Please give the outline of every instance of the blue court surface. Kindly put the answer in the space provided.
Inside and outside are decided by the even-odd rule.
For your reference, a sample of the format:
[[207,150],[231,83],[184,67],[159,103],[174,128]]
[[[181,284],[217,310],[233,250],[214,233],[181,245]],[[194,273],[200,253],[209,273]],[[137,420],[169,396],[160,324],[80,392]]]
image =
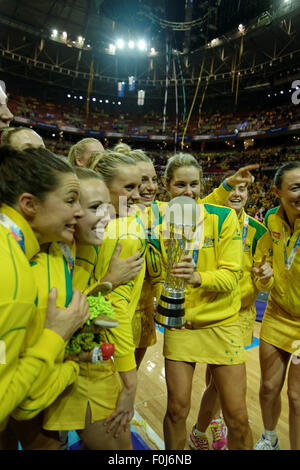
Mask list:
[[[151,450],[144,441],[139,435],[133,427],[131,425],[131,436],[133,448],[135,450]],[[70,431],[69,434],[69,446],[70,450],[79,450],[81,445],[81,442],[76,432],[74,431]]]

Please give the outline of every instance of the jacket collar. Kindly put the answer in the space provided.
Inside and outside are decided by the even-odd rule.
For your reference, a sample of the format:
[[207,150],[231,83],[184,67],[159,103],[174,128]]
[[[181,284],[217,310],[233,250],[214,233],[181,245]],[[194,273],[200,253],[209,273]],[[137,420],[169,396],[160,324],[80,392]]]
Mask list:
[[32,229],[24,217],[17,211],[10,206],[3,203],[0,208],[0,211],[10,218],[20,229],[23,232],[25,244],[25,254],[28,260],[31,260],[40,250],[40,246],[36,237]]

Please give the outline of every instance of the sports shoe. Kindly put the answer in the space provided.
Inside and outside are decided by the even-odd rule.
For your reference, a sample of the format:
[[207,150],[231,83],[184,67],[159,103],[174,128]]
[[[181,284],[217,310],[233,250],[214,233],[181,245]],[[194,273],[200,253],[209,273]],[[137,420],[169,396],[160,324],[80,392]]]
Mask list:
[[276,440],[275,444],[273,446],[270,440],[266,439],[264,435],[262,434],[261,438],[258,440],[254,447],[254,450],[280,450],[278,437]]
[[210,423],[210,427],[212,432],[213,440],[212,445],[214,450],[228,450],[227,433],[227,428],[222,418],[218,420],[214,420]]
[[202,435],[199,435],[199,431],[196,429],[196,425],[194,425],[189,437],[188,440],[190,447],[193,450],[209,450],[209,443],[207,437]]

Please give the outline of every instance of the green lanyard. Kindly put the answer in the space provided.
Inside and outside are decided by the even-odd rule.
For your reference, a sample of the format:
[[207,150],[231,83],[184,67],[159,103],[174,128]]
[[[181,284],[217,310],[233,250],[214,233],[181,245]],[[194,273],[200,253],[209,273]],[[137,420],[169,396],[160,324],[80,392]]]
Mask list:
[[291,252],[289,258],[287,255],[286,233],[285,228],[283,223],[283,228],[284,248],[284,255],[285,265],[285,269],[290,270],[291,267],[294,261],[296,254],[299,250],[300,244],[300,233],[298,236],[294,246]]

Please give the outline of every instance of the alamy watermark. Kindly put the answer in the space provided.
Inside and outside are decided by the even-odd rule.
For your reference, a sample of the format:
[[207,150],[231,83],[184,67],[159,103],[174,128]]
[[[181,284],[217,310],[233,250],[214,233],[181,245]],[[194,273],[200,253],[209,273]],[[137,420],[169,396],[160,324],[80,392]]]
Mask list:
[[300,102],[300,80],[295,80],[292,84],[292,88],[296,90],[292,93],[292,102],[294,105],[298,105]]

